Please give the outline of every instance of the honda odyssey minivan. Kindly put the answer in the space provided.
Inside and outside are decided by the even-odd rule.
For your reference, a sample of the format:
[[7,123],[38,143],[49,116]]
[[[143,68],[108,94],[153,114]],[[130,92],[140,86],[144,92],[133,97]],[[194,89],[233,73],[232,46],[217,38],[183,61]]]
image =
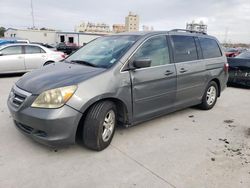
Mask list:
[[221,93],[225,89],[228,77],[228,65],[219,43],[214,37],[201,33],[184,30],[173,30],[166,32],[146,32],[124,33],[97,38],[61,62],[52,64],[26,74],[17,81],[11,90],[8,100],[8,106],[16,126],[20,131],[37,141],[51,146],[55,146],[75,143],[77,137],[81,138],[86,147],[99,151],[105,149],[110,143],[115,132],[115,128],[118,124],[128,127],[177,110],[196,105],[205,110],[212,109]]

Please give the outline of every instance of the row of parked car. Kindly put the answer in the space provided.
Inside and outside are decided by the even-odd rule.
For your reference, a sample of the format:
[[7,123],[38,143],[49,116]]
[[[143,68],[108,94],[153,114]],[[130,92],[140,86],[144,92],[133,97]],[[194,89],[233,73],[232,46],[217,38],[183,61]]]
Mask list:
[[244,48],[224,48],[225,54],[227,57],[235,57],[242,53],[246,51],[248,51],[248,49]]

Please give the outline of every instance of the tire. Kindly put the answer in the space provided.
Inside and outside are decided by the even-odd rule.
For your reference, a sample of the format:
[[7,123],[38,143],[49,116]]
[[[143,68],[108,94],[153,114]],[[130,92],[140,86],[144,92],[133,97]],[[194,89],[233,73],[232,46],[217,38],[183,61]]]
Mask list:
[[117,122],[116,120],[117,118],[117,114],[116,107],[114,103],[110,101],[104,101],[96,103],[92,106],[87,114],[84,122],[83,133],[83,142],[86,147],[93,150],[100,151],[104,149],[109,146],[113,137],[115,130]]
[[217,101],[218,93],[218,86],[216,82],[212,81],[208,84],[208,85],[206,89],[202,99],[202,103],[198,106],[202,109],[205,110],[209,110],[213,108]]

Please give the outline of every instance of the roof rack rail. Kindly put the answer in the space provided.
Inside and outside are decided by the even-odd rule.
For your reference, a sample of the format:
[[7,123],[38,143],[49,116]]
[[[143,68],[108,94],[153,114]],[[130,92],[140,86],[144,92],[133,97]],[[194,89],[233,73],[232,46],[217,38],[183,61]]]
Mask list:
[[201,31],[197,31],[182,29],[174,29],[169,31],[174,32],[183,32],[196,33],[207,35],[207,33]]

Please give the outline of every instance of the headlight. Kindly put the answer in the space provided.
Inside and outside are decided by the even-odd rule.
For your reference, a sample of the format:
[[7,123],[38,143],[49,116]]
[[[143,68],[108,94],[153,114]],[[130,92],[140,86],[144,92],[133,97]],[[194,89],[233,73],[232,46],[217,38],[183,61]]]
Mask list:
[[31,107],[40,108],[59,108],[63,106],[72,96],[76,90],[78,86],[74,85],[73,86],[69,86],[53,89],[46,91],[40,94],[36,99],[31,106]]

